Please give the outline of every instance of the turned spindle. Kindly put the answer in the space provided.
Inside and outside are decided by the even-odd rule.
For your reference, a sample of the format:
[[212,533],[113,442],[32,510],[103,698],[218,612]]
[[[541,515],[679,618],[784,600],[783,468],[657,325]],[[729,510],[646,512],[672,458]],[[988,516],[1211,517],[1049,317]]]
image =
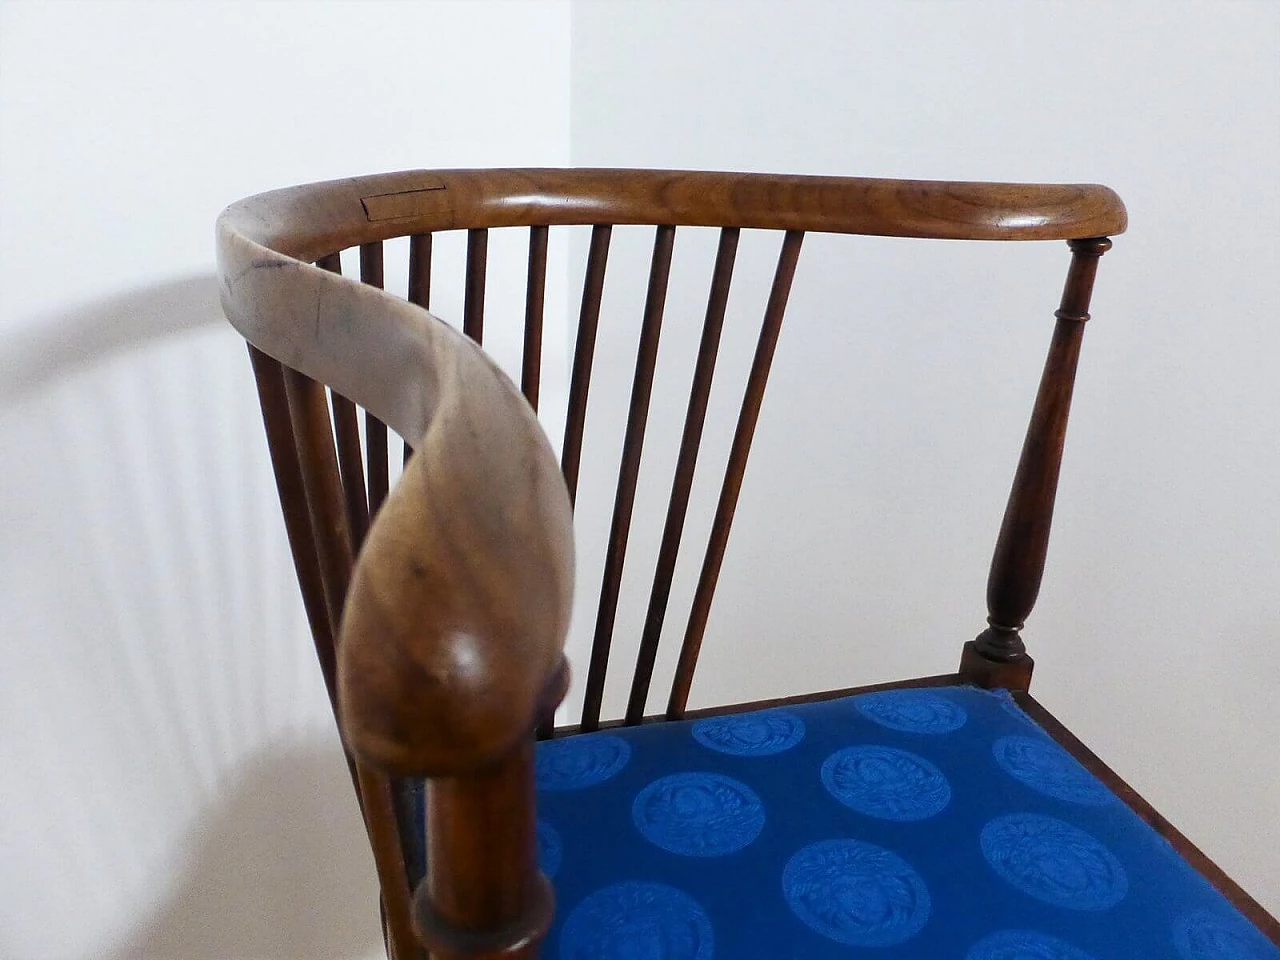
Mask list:
[[1036,601],[1044,569],[1076,369],[1099,257],[1112,246],[1108,238],[1068,240],[1073,255],[1038,393],[992,559],[987,586],[988,626],[978,637],[964,646],[960,670],[965,679],[982,686],[1026,690],[1034,667],[1020,633]]

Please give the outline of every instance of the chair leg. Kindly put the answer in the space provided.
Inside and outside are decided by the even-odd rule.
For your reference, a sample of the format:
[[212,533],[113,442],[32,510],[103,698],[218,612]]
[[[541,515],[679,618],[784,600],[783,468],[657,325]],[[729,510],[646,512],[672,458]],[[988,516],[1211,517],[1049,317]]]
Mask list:
[[1064,442],[1081,343],[1099,257],[1112,246],[1108,238],[1093,238],[1068,241],[1073,255],[1033,412],[994,552],[987,587],[988,627],[974,640],[965,644],[959,670],[964,679],[980,686],[1027,690],[1034,665],[1019,634],[1037,598],[1045,563]]

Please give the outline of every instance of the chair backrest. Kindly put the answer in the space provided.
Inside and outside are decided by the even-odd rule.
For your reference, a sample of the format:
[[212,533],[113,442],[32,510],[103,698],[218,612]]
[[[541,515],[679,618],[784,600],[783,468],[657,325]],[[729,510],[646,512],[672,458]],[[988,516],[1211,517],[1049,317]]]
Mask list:
[[[547,730],[569,681],[562,648],[569,621],[574,564],[572,521],[611,232],[622,223],[654,226],[653,250],[579,729],[598,729],[651,395],[676,230],[689,225],[721,229],[661,543],[623,723],[643,719],[682,538],[741,231],[778,231],[780,249],[667,705],[667,718],[684,713],[787,301],[805,232],[984,240],[1065,239],[1075,251],[1039,396],[997,547],[988,590],[989,626],[965,653],[972,677],[987,684],[1023,684],[1031,666],[1017,634],[1038,590],[1078,349],[1097,260],[1126,224],[1123,204],[1105,187],[986,184],[626,170],[411,171],[318,184],[260,195],[230,206],[218,222],[219,271],[226,314],[249,342],[286,525],[323,675],[344,735],[381,882],[389,948],[395,957],[415,956],[411,923],[441,957],[478,957],[537,943],[550,918],[550,894],[533,861],[532,730]],[[559,464],[538,423],[542,338],[550,227],[591,227]],[[528,266],[520,388],[483,353],[488,233],[499,228],[528,229]],[[467,240],[461,333],[430,314],[433,234],[465,230]],[[383,241],[410,237],[407,301],[383,292]],[[405,472],[390,490],[388,426],[406,442]],[[427,804],[429,856],[420,848],[416,788],[421,777],[432,778]],[[358,247],[361,283],[341,276],[340,252]],[[431,876],[409,903],[429,858]]]

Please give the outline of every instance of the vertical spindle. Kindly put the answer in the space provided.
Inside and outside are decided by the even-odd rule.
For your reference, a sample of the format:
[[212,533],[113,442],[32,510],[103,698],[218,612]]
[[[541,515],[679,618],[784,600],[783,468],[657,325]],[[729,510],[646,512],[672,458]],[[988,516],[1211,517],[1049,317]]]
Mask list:
[[716,363],[740,232],[737,228],[724,228],[721,233],[677,463],[669,504],[625,719],[628,725],[638,724],[643,718],[677,560]]
[[671,264],[675,226],[657,226],[628,416],[605,563],[594,637],[585,690],[582,729],[587,732],[598,728],[606,674],[639,471]]
[[586,269],[567,408],[565,433],[562,451],[562,469],[568,489],[571,502],[575,501],[590,380],[611,232],[611,225],[595,225],[592,230]]
[[[389,486],[388,437],[386,425],[372,414],[365,411],[365,444],[369,510],[370,517],[375,515],[387,495]],[[384,285],[384,251],[382,242],[372,242],[360,245],[360,273],[362,282],[381,289]]]
[[548,227],[536,224],[530,230],[529,256],[521,384],[522,391],[534,410],[538,409],[548,243]]
[[804,234],[795,230],[785,233],[733,440],[709,539],[675,673],[666,711],[667,719],[681,719],[684,715],[730,530],[771,365],[796,268]]
[[464,299],[464,316],[463,325],[464,333],[477,343],[483,343],[484,306],[488,237],[488,230],[480,228],[468,230],[467,258]]

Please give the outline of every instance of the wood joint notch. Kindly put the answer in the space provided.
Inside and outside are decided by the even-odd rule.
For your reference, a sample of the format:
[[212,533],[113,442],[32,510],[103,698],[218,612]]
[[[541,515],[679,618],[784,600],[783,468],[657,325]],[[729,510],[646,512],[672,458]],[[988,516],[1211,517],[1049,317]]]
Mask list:
[[368,222],[414,218],[445,213],[450,210],[446,184],[436,184],[412,190],[373,195],[360,198]]

